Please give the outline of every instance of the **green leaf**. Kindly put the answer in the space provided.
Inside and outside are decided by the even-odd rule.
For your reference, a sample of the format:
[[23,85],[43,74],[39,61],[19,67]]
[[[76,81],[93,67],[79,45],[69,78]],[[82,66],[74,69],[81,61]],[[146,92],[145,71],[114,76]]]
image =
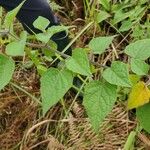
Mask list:
[[48,43],[51,37],[51,34],[49,34],[46,32],[42,33],[40,33],[35,35],[37,39],[38,40],[45,43]]
[[47,68],[45,66],[40,64],[41,65],[37,65],[37,70],[40,75],[43,75],[47,70]]
[[130,30],[132,27],[132,22],[129,20],[125,20],[127,21],[123,21],[121,27],[119,29],[120,32],[124,32]]
[[15,64],[13,60],[1,54],[0,55],[0,89],[1,91],[4,87],[5,86],[8,84],[12,77],[13,73],[15,69]]
[[137,117],[141,125],[144,129],[145,130],[149,133],[150,133],[150,120],[149,122],[150,118],[150,103],[149,103],[145,105],[136,109],[136,111]]
[[117,87],[106,82],[96,81],[92,81],[85,86],[85,90],[83,104],[86,110],[87,114],[89,117],[92,125],[95,131],[99,131],[98,130],[100,126],[100,125],[108,114],[109,114],[113,107],[116,100],[117,95],[116,93]]
[[146,60],[149,56],[150,58],[150,39],[142,39],[144,40],[139,40],[135,42],[128,45],[125,49],[125,53],[130,56],[137,59],[144,60]]
[[28,56],[35,65],[36,66],[40,65],[41,64],[39,56],[39,51],[37,50],[32,51],[29,49],[27,49],[26,52]]
[[124,87],[131,87],[131,83],[129,79],[129,77],[127,65],[122,62],[116,61],[114,61],[111,66],[111,68],[106,69],[103,73],[102,75],[105,80],[110,83],[116,85]]
[[140,5],[144,4],[148,2],[147,0],[140,0],[139,3]]
[[12,56],[23,56],[24,54],[25,44],[26,46],[27,32],[25,31],[23,31],[20,36],[20,41],[16,41],[9,43],[6,47],[6,54]]
[[66,61],[66,67],[70,70],[76,73],[78,73],[82,75],[89,76],[93,75],[92,74],[90,70],[90,67],[87,55],[84,49],[80,48],[75,48],[77,49],[73,50],[72,57],[68,58]]
[[[47,32],[52,36],[57,33],[63,31],[68,31],[69,26],[68,28],[68,26],[58,25],[56,26],[52,26],[47,29]],[[67,33],[66,32],[66,34],[67,34]]]
[[41,16],[40,16],[33,22],[33,26],[38,29],[42,31],[43,32],[47,31],[45,30],[48,26],[50,23],[50,21],[48,19]]
[[10,28],[10,27],[12,24],[17,14],[22,6],[26,0],[23,1],[23,2],[19,4],[16,8],[8,12],[5,18],[4,23],[5,28]]
[[59,10],[64,9],[64,7],[62,7],[55,2],[54,1],[50,1],[49,3],[51,7],[52,10],[55,11],[61,11]]
[[71,87],[72,85],[73,80],[73,76],[71,72],[67,70],[65,70],[59,71],[58,69],[54,68],[49,68],[46,73],[45,72],[41,78],[41,90],[42,102],[43,114],[45,115],[46,112],[60,100]]
[[106,11],[101,11],[97,14],[97,18],[95,19],[97,19],[97,23],[99,23],[105,20],[110,17],[110,13],[109,15]]
[[133,11],[123,12],[123,10],[119,10],[115,12],[115,15],[113,20],[112,21],[113,26],[114,25],[120,22],[133,15],[135,13]]
[[144,62],[144,61],[137,59],[132,58],[131,61],[131,70],[138,75],[144,75],[148,74],[149,68],[150,68],[149,65]]
[[105,51],[109,46],[111,44],[114,37],[115,36],[110,36],[108,37],[97,37],[92,39],[89,44],[90,49],[92,50],[94,54],[102,54],[104,51],[105,53]]
[[42,42],[47,43],[49,42],[51,37],[55,34],[62,31],[67,31],[68,27],[62,26],[52,26],[48,28],[47,31],[46,31],[43,33],[36,34],[36,38]]
[[99,0],[99,2],[108,12],[110,8],[110,0]]
[[134,145],[136,138],[136,136],[137,132],[135,131],[131,131],[129,135],[128,136],[126,143],[125,142],[123,150],[134,150]]
[[[143,39],[145,39],[145,32],[142,28],[141,25],[138,24],[132,28],[132,32],[131,37],[136,40]],[[146,36],[147,36],[147,35],[146,34]]]
[[133,22],[133,20],[138,21],[136,20],[141,20],[141,19],[144,15],[146,11],[146,6],[144,7],[140,7],[142,6],[138,5],[132,10],[130,11],[134,13],[130,16],[130,18]]

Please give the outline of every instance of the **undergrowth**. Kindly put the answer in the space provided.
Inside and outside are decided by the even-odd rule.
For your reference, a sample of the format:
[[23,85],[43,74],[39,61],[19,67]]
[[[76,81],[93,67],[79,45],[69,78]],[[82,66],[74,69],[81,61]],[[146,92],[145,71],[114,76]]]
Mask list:
[[[108,0],[60,1],[50,2],[51,7],[55,10],[56,14],[61,18],[65,25],[53,26],[47,29],[50,21],[40,15],[33,23],[34,27],[42,31],[39,34],[29,35],[20,25],[15,19],[15,17],[23,3],[13,10],[5,14],[1,9],[2,15],[6,16],[1,21],[1,36],[0,41],[1,45],[0,62],[0,124],[0,147],[3,149],[57,149],[91,149],[105,150],[122,149],[126,150],[139,149],[145,149],[150,147],[149,135],[150,129],[150,106],[149,102],[150,94],[149,88],[150,82],[149,70],[150,44],[149,30],[150,26],[149,13],[149,0],[124,0],[120,1],[114,0]],[[71,41],[61,52],[57,50],[57,45],[50,38],[55,34],[64,30],[68,33]],[[65,52],[72,46],[72,55],[67,55]]]

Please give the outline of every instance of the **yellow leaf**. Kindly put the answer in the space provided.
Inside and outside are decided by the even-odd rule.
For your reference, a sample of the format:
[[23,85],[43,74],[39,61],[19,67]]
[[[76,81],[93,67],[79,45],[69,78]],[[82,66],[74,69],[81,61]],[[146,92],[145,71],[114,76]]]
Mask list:
[[129,96],[128,103],[128,109],[131,109],[136,108],[145,104],[149,102],[150,95],[150,91],[147,86],[146,86],[144,82],[141,81],[139,82],[133,86],[133,87]]
[[3,45],[10,42],[10,39],[4,39],[0,38],[0,45]]

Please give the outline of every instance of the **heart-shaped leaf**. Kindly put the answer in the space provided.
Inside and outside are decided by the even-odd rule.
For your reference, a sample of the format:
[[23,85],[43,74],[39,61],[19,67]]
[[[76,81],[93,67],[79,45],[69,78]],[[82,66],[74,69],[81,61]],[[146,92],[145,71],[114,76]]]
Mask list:
[[84,49],[80,48],[78,48],[74,50],[73,51],[72,57],[68,58],[66,61],[66,67],[70,70],[76,73],[78,73],[82,75],[89,76],[91,76],[92,72],[91,74],[90,67],[87,55]]
[[128,45],[125,49],[125,53],[130,56],[137,59],[144,60],[146,60],[149,56],[150,58],[150,39],[142,39],[144,40],[139,40],[135,42]]
[[116,100],[117,95],[116,94],[117,87],[106,82],[97,81],[93,81],[86,85],[85,90],[83,104],[85,107],[87,113],[89,117],[93,127],[95,130],[96,132],[99,129],[100,125],[104,119],[112,109]]
[[131,81],[130,83],[129,76],[127,66],[127,65],[122,62],[116,61],[114,61],[111,66],[111,67],[105,70],[102,75],[103,75],[103,78],[108,82],[112,84],[120,86],[129,87],[131,86]]
[[20,41],[16,41],[9,43],[6,47],[6,54],[12,56],[23,56],[24,54],[25,44],[26,46],[27,32],[25,31],[23,31],[20,36]]
[[142,60],[132,58],[131,61],[131,70],[138,75],[144,75],[148,74],[148,73],[150,66],[147,64]]
[[97,37],[92,39],[89,44],[89,48],[93,51],[94,54],[102,54],[104,51],[105,53],[105,51],[109,46],[111,44],[114,37],[115,36],[110,36],[108,37]]
[[73,80],[73,76],[71,72],[67,70],[65,70],[59,71],[58,69],[54,68],[50,68],[46,73],[45,72],[41,78],[41,90],[42,102],[43,114],[44,114],[64,96],[67,91],[71,88]]
[[131,109],[136,108],[145,104],[149,102],[150,96],[150,91],[147,86],[146,86],[144,82],[141,81],[139,82],[133,86],[133,87],[129,96],[128,103],[128,109]]
[[33,22],[33,26],[38,29],[42,31],[43,32],[47,31],[45,30],[48,26],[50,23],[50,22],[47,18],[40,16]]
[[11,79],[15,69],[15,64],[13,60],[1,54],[0,55],[0,89],[1,91],[4,87],[5,86],[8,84]]

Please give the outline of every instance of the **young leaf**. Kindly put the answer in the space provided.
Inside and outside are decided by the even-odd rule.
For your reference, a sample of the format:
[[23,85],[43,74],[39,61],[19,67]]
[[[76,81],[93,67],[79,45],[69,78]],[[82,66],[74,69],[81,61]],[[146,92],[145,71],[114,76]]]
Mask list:
[[25,31],[23,31],[20,36],[21,40],[20,38],[20,41],[16,41],[9,43],[6,47],[6,54],[12,56],[23,56],[24,54],[24,50],[26,43],[27,36],[27,32]]
[[97,19],[96,17],[97,23],[100,23],[110,17],[110,13],[109,15],[106,11],[100,11],[97,15]]
[[66,67],[70,70],[76,73],[78,73],[82,75],[89,76],[91,76],[92,72],[91,74],[90,67],[87,55],[84,49],[80,48],[77,48],[74,50],[73,51],[72,57],[68,58],[66,61]]
[[138,59],[136,59],[132,58],[131,61],[131,70],[138,75],[146,75],[148,72],[150,67],[148,67],[150,66],[143,61]]
[[131,37],[135,39],[135,40],[144,39],[146,38],[144,37],[148,35],[145,35],[145,31],[140,27],[142,26],[138,24],[132,28],[132,32]]
[[50,34],[46,32],[42,33],[40,33],[35,35],[37,39],[38,40],[45,43],[48,43],[51,37],[51,34]]
[[48,28],[47,31],[43,32],[45,33],[40,33],[36,34],[36,38],[41,41],[45,43],[48,43],[49,42],[51,37],[55,34],[62,31],[67,31],[68,27],[62,26],[52,26]]
[[43,32],[47,31],[45,30],[48,26],[50,23],[50,21],[48,19],[41,16],[40,16],[33,22],[33,26],[38,29],[42,31]]
[[23,2],[19,4],[16,8],[8,12],[5,18],[4,22],[4,26],[7,28],[9,28],[13,22],[17,14],[22,6],[26,0],[23,1]]
[[108,37],[97,37],[92,39],[89,44],[89,48],[93,51],[94,54],[102,54],[104,51],[105,53],[105,51],[109,46],[111,44],[114,37],[115,36],[110,36]]
[[102,75],[105,80],[110,83],[116,85],[124,87],[130,87],[131,85],[131,81],[130,83],[128,72],[127,65],[122,62],[116,61],[114,61],[111,66],[111,68],[106,69],[103,73]]
[[135,131],[131,131],[129,135],[128,136],[126,143],[124,145],[123,150],[133,150],[134,149],[134,145],[136,138],[136,136],[137,132]]
[[92,125],[95,131],[99,131],[98,130],[100,126],[100,125],[106,116],[109,114],[113,107],[116,100],[117,95],[116,93],[117,87],[106,82],[97,81],[93,81],[86,85],[85,90],[83,104],[90,119]]
[[149,102],[150,95],[150,91],[147,86],[146,86],[144,82],[141,81],[139,82],[133,86],[133,87],[129,96],[128,103],[128,109],[131,109],[136,108],[145,104]]
[[124,32],[130,30],[132,28],[132,24],[131,20],[125,20],[127,21],[123,21],[121,27],[119,29],[120,32]]
[[58,69],[54,68],[50,68],[46,73],[45,72],[41,78],[41,89],[42,103],[43,113],[45,116],[45,113],[63,97],[67,91],[71,88],[73,80],[73,76],[71,72],[67,70],[65,70],[59,71]]
[[47,70],[47,68],[45,66],[40,64],[41,65],[37,65],[37,70],[40,75],[43,75]]
[[146,104],[145,105],[138,108],[136,110],[137,119],[138,119],[141,125],[144,129],[145,130],[149,133],[150,133],[150,120],[149,122],[150,118],[150,103]]
[[149,57],[150,57],[150,39],[142,39],[144,40],[139,40],[135,42],[128,45],[125,49],[125,53],[130,56],[136,59],[145,60]]
[[123,12],[123,10],[119,9],[119,10],[115,12],[115,15],[113,20],[112,21],[113,26],[114,25],[120,22],[133,15],[134,13],[132,10],[127,12]]
[[0,55],[0,89],[1,91],[4,87],[5,86],[8,84],[12,77],[13,73],[15,69],[15,64],[13,60],[1,54]]
[[101,5],[108,11],[109,11],[110,7],[110,0],[98,0]]
[[[52,26],[48,28],[47,31],[52,37],[55,34],[62,31],[68,31],[68,29],[69,27],[68,26],[58,25],[58,26]],[[67,34],[67,33],[66,33]],[[67,36],[67,35],[66,36]]]

